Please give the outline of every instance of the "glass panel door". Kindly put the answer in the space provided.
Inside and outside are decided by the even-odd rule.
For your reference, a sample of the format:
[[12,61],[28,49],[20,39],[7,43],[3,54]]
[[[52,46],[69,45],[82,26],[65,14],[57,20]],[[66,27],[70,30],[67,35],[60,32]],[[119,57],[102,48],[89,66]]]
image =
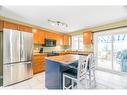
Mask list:
[[113,69],[116,71],[123,72],[127,72],[127,59],[126,61],[127,57],[127,35],[125,34],[115,34],[117,35],[113,35]]
[[98,63],[99,63],[98,66],[104,68],[108,69],[112,69],[112,36],[111,35],[108,35],[104,36],[98,36],[98,50],[97,48],[98,52],[97,51],[98,55],[97,58],[98,60],[97,64]]
[[[116,33],[114,31],[110,31],[109,33],[109,31],[105,33],[105,32],[98,34],[94,35],[94,47],[95,47],[94,51],[97,58],[96,63],[97,63],[97,67],[108,70],[113,71],[124,73],[127,73],[127,31],[126,33],[127,29],[126,31],[121,30]],[[122,31],[124,32],[121,32]]]

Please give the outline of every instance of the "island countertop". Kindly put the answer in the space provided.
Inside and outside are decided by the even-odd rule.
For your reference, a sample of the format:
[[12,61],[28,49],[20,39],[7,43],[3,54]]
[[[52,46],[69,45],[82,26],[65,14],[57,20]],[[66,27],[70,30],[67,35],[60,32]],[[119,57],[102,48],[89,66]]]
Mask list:
[[46,57],[46,59],[57,62],[67,65],[72,63],[78,60],[79,59],[79,55],[67,54],[68,55],[64,55],[54,56]]

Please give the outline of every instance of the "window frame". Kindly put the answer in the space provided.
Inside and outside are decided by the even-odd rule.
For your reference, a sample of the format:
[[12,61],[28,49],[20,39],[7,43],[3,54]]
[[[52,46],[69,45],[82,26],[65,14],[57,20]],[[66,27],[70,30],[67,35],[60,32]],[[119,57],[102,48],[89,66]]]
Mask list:
[[[83,36],[84,35],[76,35],[72,36],[72,44],[71,49],[73,50],[84,50],[84,49]],[[78,46],[76,49],[72,47],[75,45],[73,45],[74,43],[73,44],[74,40],[73,42],[75,36],[76,38],[77,36],[78,41],[76,42]],[[82,49],[81,49],[80,44],[80,40],[82,37],[82,47],[83,45]]]

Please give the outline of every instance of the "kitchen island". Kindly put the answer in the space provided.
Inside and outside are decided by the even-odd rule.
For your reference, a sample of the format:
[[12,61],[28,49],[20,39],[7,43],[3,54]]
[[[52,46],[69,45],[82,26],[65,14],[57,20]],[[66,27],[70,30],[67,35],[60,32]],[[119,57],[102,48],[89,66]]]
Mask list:
[[[45,85],[47,89],[62,89],[62,75],[63,71],[64,71],[70,68],[71,67],[76,67],[76,63],[77,65],[78,63],[79,55],[75,55],[69,54],[68,55],[64,55],[56,56],[46,57],[46,69],[45,78],[46,76],[45,81]],[[75,64],[75,65],[71,65],[74,64]]]

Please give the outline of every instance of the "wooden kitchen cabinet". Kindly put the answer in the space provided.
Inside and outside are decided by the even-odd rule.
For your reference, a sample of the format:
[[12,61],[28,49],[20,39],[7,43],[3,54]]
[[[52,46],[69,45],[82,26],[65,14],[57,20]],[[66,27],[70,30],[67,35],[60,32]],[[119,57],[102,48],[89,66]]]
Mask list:
[[37,30],[33,32],[34,36],[33,35],[34,44],[38,44],[39,42],[39,32]]
[[89,32],[84,32],[83,34],[84,44],[92,44],[92,35],[93,35],[91,31],[87,31]]
[[63,35],[61,34],[55,34],[57,35],[53,38],[56,40],[56,45],[63,45]]
[[30,27],[22,25],[18,25],[18,29],[19,31],[28,32],[32,32],[32,27]]
[[34,74],[39,73],[40,69],[39,71],[39,67],[37,63],[33,65],[33,72]]
[[37,54],[39,55],[34,55],[33,64],[33,72],[34,74],[45,71],[45,59],[46,55],[41,54],[43,55]]
[[50,32],[46,31],[45,34],[45,38],[48,39],[54,39],[56,37],[55,33]]
[[39,30],[39,44],[44,44],[45,34],[46,33],[42,30]]
[[3,24],[4,26],[3,22],[4,23],[1,19],[0,22],[0,32],[2,32],[3,28]]
[[63,44],[65,45],[69,45],[69,35],[64,35],[63,40]]
[[32,32],[32,27],[30,27],[23,25],[18,24],[6,21],[0,21],[0,30],[3,30],[3,28],[10,29],[17,30],[25,32]]
[[42,30],[39,30],[39,29],[35,31],[34,34],[34,44],[44,44],[45,34],[46,33]]
[[5,21],[4,20],[3,27],[9,29],[18,30],[18,24],[13,23]]
[[63,45],[63,35],[61,34],[51,32],[47,32],[46,30],[45,35],[46,39],[52,39],[56,40],[56,45]]

